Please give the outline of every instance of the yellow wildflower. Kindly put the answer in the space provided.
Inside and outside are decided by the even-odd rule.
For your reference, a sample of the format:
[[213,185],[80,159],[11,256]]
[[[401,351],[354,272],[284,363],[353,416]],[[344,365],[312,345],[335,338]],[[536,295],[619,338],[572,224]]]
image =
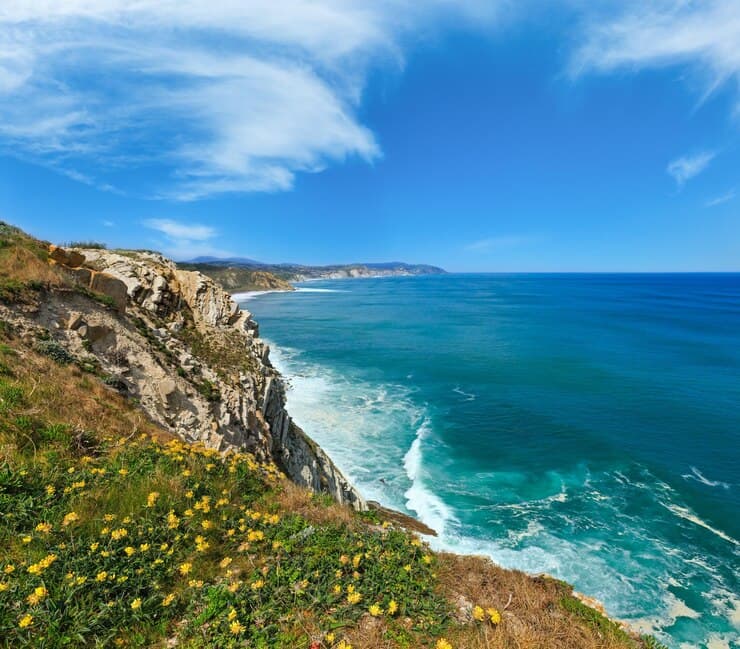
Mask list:
[[117,472],[122,476],[127,476],[129,473],[128,469],[122,468]]
[[124,551],[128,557],[129,555],[129,557],[136,553],[136,549],[134,547],[128,546],[124,549]]
[[333,588],[333,593],[336,595],[340,594],[342,592],[342,588],[341,585],[337,584],[335,584]]
[[263,587],[265,582],[261,579],[257,579],[251,584],[251,588],[254,590],[258,590],[262,588]]
[[238,635],[242,633],[245,629],[245,628],[239,621],[235,620],[230,623],[229,627],[230,631],[233,635]]
[[21,538],[22,542],[22,543],[27,544],[31,543],[32,539],[32,536],[28,535],[26,535]]
[[485,617],[485,613],[483,608],[477,605],[473,608],[472,614],[473,618],[477,621],[483,621]]
[[435,649],[453,649],[452,645],[445,639],[443,638],[438,640],[435,646]]
[[7,582],[0,582],[0,592],[3,592],[9,589],[10,584]]
[[152,492],[148,494],[147,501],[147,507],[150,508],[154,507],[154,506],[160,495],[159,492]]
[[100,582],[104,582],[106,580],[107,576],[107,572],[105,571],[100,571],[96,576],[96,581]]
[[55,487],[52,485],[48,485],[45,487],[46,495],[50,497],[55,495],[56,491]]
[[15,566],[12,564],[8,564],[4,567],[3,571],[5,574],[9,574],[15,571]]
[[30,594],[27,598],[27,602],[31,605],[36,605],[45,598],[48,594],[47,589],[43,585],[35,588],[33,593]]
[[25,614],[19,621],[19,627],[22,628],[26,628],[32,625],[33,621],[33,616],[29,614]]
[[490,623],[494,625],[498,625],[501,621],[501,614],[497,609],[493,608],[487,608],[486,612],[489,618]]
[[148,543],[142,543],[144,544],[140,544],[139,549],[141,552],[145,552],[149,550],[150,548],[150,544]]
[[219,566],[222,568],[225,568],[229,566],[232,562],[232,558],[228,557],[226,557],[220,562]]
[[398,604],[395,600],[391,600],[388,605],[388,613],[389,615],[393,615],[397,612],[398,608]]
[[175,599],[176,598],[175,594],[171,593],[169,594],[163,598],[162,605],[163,607],[167,607],[170,606]]
[[192,564],[188,562],[184,563],[179,566],[179,571],[182,576],[189,574],[192,568]]
[[129,534],[128,533],[126,528],[118,528],[120,529],[116,529],[111,532],[111,538],[114,540],[119,540],[125,537]]
[[49,523],[43,522],[38,524],[35,528],[36,531],[44,534],[48,534],[52,529],[52,525]]
[[130,607],[131,605],[132,610],[139,610],[141,607],[142,603],[141,598],[137,598],[132,601]]
[[373,604],[369,607],[368,611],[372,617],[377,617],[383,614],[383,609],[377,604]]
[[357,592],[352,592],[347,595],[347,600],[350,605],[354,605],[360,602],[362,598],[361,594]]
[[335,634],[332,632],[330,632],[326,634],[325,638],[328,643],[331,644],[333,643],[335,639]]

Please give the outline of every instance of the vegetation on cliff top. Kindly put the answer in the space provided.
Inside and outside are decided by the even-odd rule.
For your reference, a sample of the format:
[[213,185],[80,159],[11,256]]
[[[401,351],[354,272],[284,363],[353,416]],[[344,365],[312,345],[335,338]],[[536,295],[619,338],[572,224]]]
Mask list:
[[230,293],[271,290],[288,291],[294,290],[293,286],[289,283],[287,274],[271,272],[264,270],[250,269],[232,265],[198,264],[181,263],[177,265],[182,269],[196,270],[210,277],[215,281],[226,291]]
[[[656,646],[650,640],[636,638],[573,597],[570,586],[552,579],[501,569],[485,559],[433,553],[420,539],[373,514],[358,514],[290,484],[272,464],[260,464],[247,454],[223,454],[171,438],[142,416],[136,405],[53,349],[51,354],[36,341],[18,339],[7,325],[0,327],[0,647],[164,646],[197,647],[374,648],[498,649],[503,647],[632,648]],[[58,276],[13,278],[7,260],[23,255],[12,242],[0,249],[0,281],[37,282],[31,298],[43,299],[44,291],[53,290]]]

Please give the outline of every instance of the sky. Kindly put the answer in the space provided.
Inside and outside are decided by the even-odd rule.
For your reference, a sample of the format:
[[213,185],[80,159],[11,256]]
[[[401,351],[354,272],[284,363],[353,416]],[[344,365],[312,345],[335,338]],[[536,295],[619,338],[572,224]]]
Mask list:
[[740,2],[736,0],[547,0],[280,0],[4,0],[0,5],[0,218],[53,243],[95,239],[112,247],[153,248],[182,261],[203,255],[313,264],[395,261],[436,264],[458,272],[740,271]]

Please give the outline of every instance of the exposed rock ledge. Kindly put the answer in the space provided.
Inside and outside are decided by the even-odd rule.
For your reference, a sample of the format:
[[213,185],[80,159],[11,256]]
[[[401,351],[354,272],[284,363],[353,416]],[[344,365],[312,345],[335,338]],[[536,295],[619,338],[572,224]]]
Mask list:
[[49,262],[62,269],[69,281],[68,286],[49,289],[36,306],[0,306],[0,315],[29,337],[49,335],[79,360],[105,377],[108,383],[137,401],[148,417],[181,438],[224,451],[232,449],[248,450],[261,459],[272,458],[293,481],[310,489],[331,494],[338,502],[350,504],[356,509],[364,510],[368,505],[323,451],[293,422],[287,411],[283,379],[269,361],[269,347],[258,338],[258,327],[248,311],[242,310],[216,282],[197,271],[180,270],[173,262],[156,253],[50,247]]

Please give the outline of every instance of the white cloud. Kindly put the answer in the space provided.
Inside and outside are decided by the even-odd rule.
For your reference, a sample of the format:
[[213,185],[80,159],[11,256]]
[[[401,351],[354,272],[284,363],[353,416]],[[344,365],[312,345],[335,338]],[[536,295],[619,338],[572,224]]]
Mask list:
[[583,42],[576,52],[571,62],[571,74],[578,75],[589,71],[608,72],[621,68],[634,69],[675,65],[690,65],[700,77],[704,98],[721,85],[731,82],[740,92],[740,12],[737,0],[706,0],[698,1],[676,0],[625,0],[617,3],[615,13],[612,4],[595,4],[596,7],[607,7],[606,11],[589,11],[586,18]]
[[730,201],[734,199],[736,195],[736,191],[733,189],[708,201],[705,204],[706,207],[713,207]]
[[96,177],[123,167],[168,169],[169,182],[149,189],[155,195],[187,200],[224,192],[286,190],[292,186],[296,172],[317,172],[329,164],[352,156],[371,162],[382,155],[377,140],[356,116],[368,68],[379,59],[402,65],[403,38],[413,31],[454,18],[474,24],[491,22],[504,0],[430,0],[421,4],[400,0],[282,0],[278,5],[269,0],[5,0],[0,3],[0,145],[61,170],[96,168]]
[[171,219],[163,219],[155,218],[144,220],[143,225],[162,234],[165,238],[154,242],[155,246],[168,256],[177,260],[187,260],[202,256],[223,257],[230,257],[235,256],[233,252],[221,248],[211,242],[218,236],[217,230],[208,225],[185,223]]
[[217,235],[215,229],[209,226],[194,224],[187,224],[168,219],[148,219],[143,223],[148,227],[163,233],[172,239],[178,240],[202,241],[214,238]]
[[712,152],[702,152],[694,155],[680,157],[671,161],[666,168],[666,172],[673,177],[677,184],[681,186],[687,181],[696,176],[705,170],[716,154]]

